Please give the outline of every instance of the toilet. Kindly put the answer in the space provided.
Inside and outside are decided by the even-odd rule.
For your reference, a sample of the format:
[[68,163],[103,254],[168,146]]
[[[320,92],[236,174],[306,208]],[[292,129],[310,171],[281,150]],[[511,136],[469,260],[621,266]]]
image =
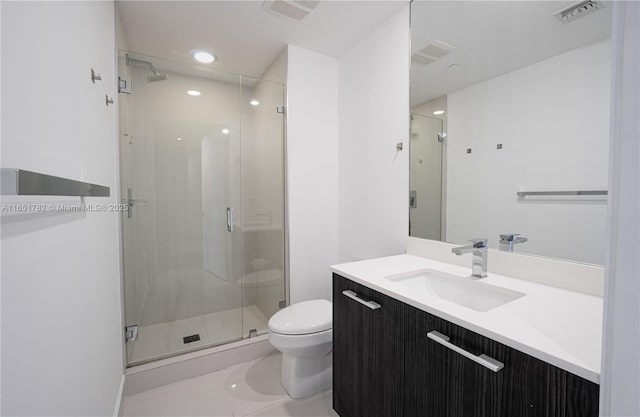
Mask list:
[[332,304],[329,300],[320,299],[297,303],[283,309],[274,314],[269,321],[269,339],[273,346],[282,353],[281,383],[291,398],[302,398],[319,392],[331,386],[332,374]]

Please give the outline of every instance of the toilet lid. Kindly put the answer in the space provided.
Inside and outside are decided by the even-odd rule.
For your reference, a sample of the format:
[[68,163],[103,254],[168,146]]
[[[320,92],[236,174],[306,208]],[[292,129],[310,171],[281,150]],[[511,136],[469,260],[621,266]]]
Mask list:
[[281,334],[298,335],[316,333],[328,330],[332,328],[332,304],[329,300],[320,299],[297,303],[283,309],[273,315],[269,321],[268,325],[270,331]]

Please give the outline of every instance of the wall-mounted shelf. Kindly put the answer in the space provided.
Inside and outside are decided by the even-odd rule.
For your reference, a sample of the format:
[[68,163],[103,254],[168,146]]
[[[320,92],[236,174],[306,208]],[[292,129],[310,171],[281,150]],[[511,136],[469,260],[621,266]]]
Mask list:
[[0,172],[0,190],[2,195],[27,195],[50,196],[70,196],[93,197],[110,197],[110,188],[105,186],[67,179],[20,169],[2,168]]

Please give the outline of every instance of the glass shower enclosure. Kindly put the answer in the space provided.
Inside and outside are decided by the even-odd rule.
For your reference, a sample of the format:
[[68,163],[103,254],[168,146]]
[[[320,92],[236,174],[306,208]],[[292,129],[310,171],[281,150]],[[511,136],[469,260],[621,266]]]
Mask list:
[[262,79],[255,79],[123,51],[119,54],[119,116],[121,199],[128,208],[122,215],[125,309],[127,332],[127,363],[131,366],[264,334],[270,317],[287,303],[284,268],[284,85]]

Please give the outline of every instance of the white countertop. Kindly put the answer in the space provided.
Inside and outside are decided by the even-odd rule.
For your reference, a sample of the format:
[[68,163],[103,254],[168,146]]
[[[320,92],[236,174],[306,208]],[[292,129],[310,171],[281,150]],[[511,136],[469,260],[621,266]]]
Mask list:
[[426,269],[431,269],[459,276],[469,276],[471,272],[471,261],[468,268],[436,261],[421,257],[406,254],[332,266],[331,270],[336,273],[391,297],[492,339],[596,383],[600,382],[603,300],[598,297],[490,273],[482,282],[525,293],[525,296],[486,312],[479,312],[426,293],[413,293],[398,283],[385,278],[389,276]]

